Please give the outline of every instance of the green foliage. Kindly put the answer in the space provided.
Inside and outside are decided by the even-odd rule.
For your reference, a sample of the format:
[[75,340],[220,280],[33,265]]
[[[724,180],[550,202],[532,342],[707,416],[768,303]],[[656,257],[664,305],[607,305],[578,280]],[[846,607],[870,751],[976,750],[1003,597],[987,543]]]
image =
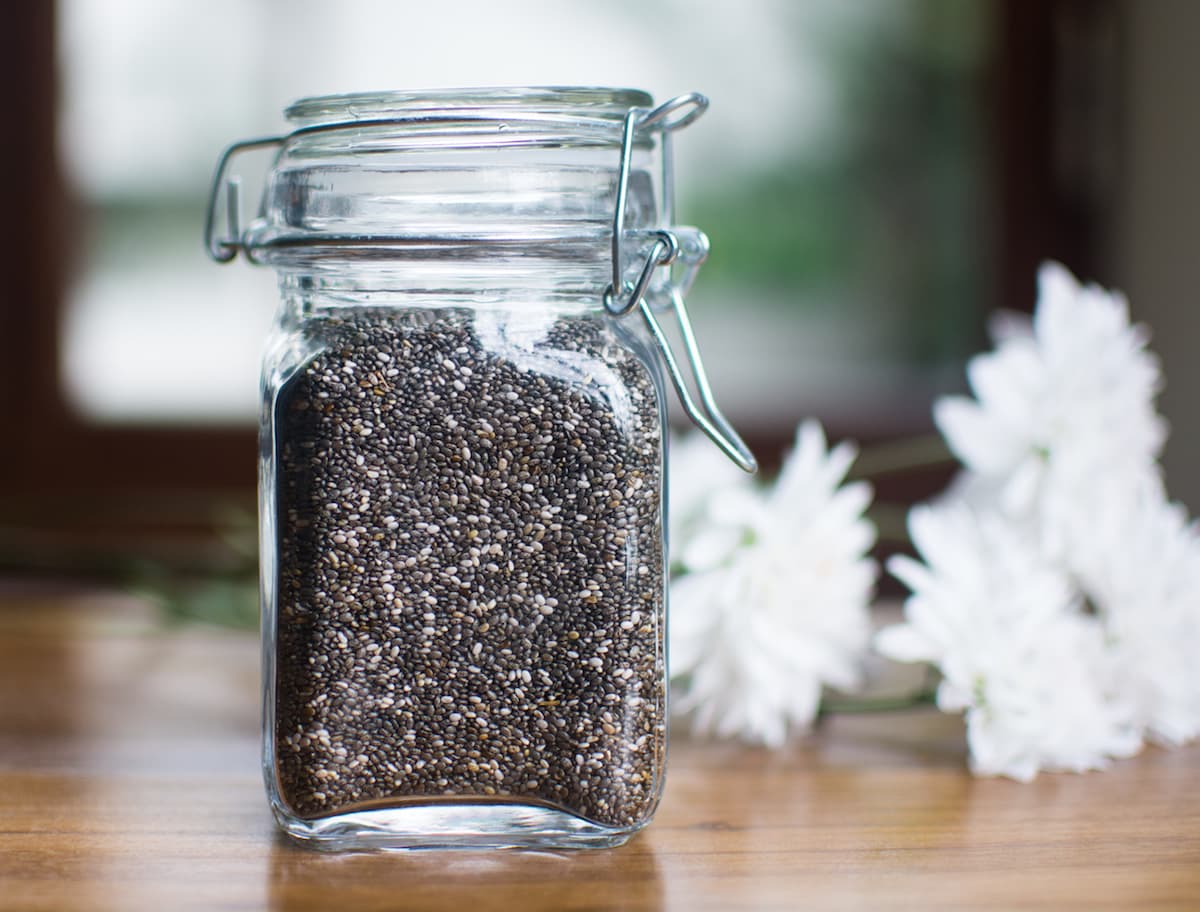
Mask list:
[[884,321],[893,331],[897,357],[917,363],[936,363],[962,356],[978,342],[980,315],[990,304],[988,259],[990,216],[987,200],[989,162],[984,140],[984,66],[987,56],[987,5],[979,0],[916,0],[882,6],[851,27],[834,28],[821,45],[836,97],[837,121],[816,149],[806,143],[782,152],[775,164],[722,185],[704,187],[687,205],[687,211],[710,235],[714,247],[705,275],[728,285],[795,293],[764,296],[799,308],[820,300],[837,305],[846,320]]
[[853,271],[855,263],[855,219],[846,190],[847,178],[836,173],[837,167],[798,162],[788,167],[747,176],[735,184],[720,187],[701,197],[687,209],[705,229],[714,245],[706,268],[706,278],[775,288],[822,287]]
[[257,630],[259,622],[259,597],[257,583],[252,579],[230,579],[213,578],[193,581],[170,581],[147,592],[162,608],[166,617],[173,622],[198,622],[240,629]]

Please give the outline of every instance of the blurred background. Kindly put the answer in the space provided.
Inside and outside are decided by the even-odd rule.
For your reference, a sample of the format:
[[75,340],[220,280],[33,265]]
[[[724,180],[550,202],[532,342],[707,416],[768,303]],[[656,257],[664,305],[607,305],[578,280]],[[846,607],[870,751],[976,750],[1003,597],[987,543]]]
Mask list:
[[[1174,430],[1165,460],[1172,495],[1200,506],[1200,424],[1189,402],[1200,372],[1191,348],[1200,328],[1192,305],[1200,268],[1190,249],[1200,204],[1198,100],[1200,5],[1186,0],[759,0],[613,0],[607,3],[463,0],[445,5],[303,0],[58,0],[9,9],[0,65],[10,89],[0,159],[9,182],[0,301],[0,391],[7,419],[0,476],[0,563],[5,569],[104,576],[151,587],[192,577],[238,580],[252,572],[258,357],[276,302],[270,270],[211,264],[200,241],[210,169],[229,141],[283,130],[282,107],[305,94],[442,86],[571,84],[640,87],[662,99],[693,89],[708,94],[713,108],[677,145],[681,220],[706,229],[714,248],[692,297],[695,322],[719,398],[767,464],[776,463],[800,418],[816,415],[832,433],[872,444],[928,434],[932,399],[964,387],[963,361],[984,346],[987,316],[998,307],[1031,310],[1038,262],[1058,258],[1080,276],[1127,290],[1135,318],[1150,324],[1170,382],[1161,402]],[[251,617],[252,591],[232,586],[189,590],[207,616]],[[946,480],[944,471],[881,480],[880,499],[901,503],[929,495]]]

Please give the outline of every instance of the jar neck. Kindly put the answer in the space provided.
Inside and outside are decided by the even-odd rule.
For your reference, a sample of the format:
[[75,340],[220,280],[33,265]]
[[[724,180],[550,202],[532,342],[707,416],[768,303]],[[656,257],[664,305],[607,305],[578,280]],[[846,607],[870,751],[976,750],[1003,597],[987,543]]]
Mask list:
[[[468,290],[500,282],[502,287],[603,290],[611,277],[611,240],[621,174],[623,121],[630,108],[650,102],[645,94],[620,90],[576,89],[513,89],[334,97],[297,103],[288,114],[300,127],[285,138],[267,183],[261,214],[246,233],[245,248],[251,259],[285,270],[346,272],[360,267],[388,271],[417,287]],[[629,143],[629,170],[623,225],[628,232],[661,226],[665,217],[661,136],[648,130]]]
[[[288,269],[279,271],[281,300],[292,315],[309,316],[349,309],[461,308],[542,310],[606,315],[602,292],[593,284],[572,284],[564,280],[562,272],[538,274],[525,269],[518,273],[504,275],[495,270],[481,270],[477,273],[459,270],[443,282],[438,282],[429,271],[403,269],[390,263],[380,266],[355,265],[349,268],[310,270]],[[649,296],[653,302],[663,303],[656,288]]]
[[610,263],[603,244],[576,240],[548,241],[524,248],[475,242],[468,245],[433,239],[414,245],[393,245],[290,248],[270,260],[277,270],[283,291],[324,297],[348,303],[395,302],[404,306],[423,299],[489,302],[554,299],[585,301],[602,308],[604,291],[610,275]]

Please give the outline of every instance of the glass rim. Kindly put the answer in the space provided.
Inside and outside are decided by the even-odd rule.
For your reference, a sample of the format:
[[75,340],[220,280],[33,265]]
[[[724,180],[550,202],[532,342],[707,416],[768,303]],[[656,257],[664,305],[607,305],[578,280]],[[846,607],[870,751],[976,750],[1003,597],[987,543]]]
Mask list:
[[501,87],[447,88],[331,94],[301,98],[284,109],[284,116],[298,128],[338,122],[367,121],[437,114],[452,116],[457,112],[469,112],[476,117],[485,112],[575,116],[592,120],[621,120],[632,107],[653,107],[653,97],[648,93],[639,89],[578,86],[545,86],[541,87]]

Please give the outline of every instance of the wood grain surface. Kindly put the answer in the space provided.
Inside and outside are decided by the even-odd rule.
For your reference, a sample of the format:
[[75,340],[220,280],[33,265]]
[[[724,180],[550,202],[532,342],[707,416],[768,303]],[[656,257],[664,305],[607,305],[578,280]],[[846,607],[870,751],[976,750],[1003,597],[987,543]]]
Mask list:
[[193,627],[164,629],[150,608],[121,597],[8,588],[0,598],[0,908],[29,910],[352,909],[514,910],[1031,909],[1200,909],[1200,748],[1150,750],[1101,774],[1042,776],[1032,785],[971,778],[966,772],[961,720],[925,710],[881,716],[838,718],[782,753],[731,745],[673,740],[665,798],[651,827],[620,849],[558,853],[460,852],[318,855],[277,836],[264,799],[258,768],[258,646],[253,636]]

